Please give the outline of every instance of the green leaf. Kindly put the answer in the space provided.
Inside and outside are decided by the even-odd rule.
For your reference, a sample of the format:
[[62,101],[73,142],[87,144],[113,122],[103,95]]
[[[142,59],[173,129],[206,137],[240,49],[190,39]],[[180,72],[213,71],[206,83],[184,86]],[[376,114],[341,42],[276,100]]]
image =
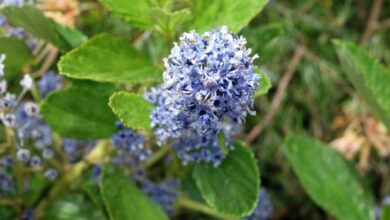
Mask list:
[[368,220],[374,217],[372,197],[363,186],[360,178],[356,170],[336,151],[330,147],[314,139],[305,137],[295,136],[287,139],[285,148],[285,153],[291,165],[299,180],[311,198],[320,206],[334,215],[337,219],[348,220]]
[[5,54],[6,56],[5,63],[5,75],[6,77],[10,77],[17,74],[21,72],[24,66],[29,63],[32,59],[32,55],[29,49],[25,44],[24,42],[16,38],[0,37],[0,54]]
[[36,8],[28,5],[20,6],[9,6],[1,9],[1,13],[5,15],[10,22],[15,26],[21,27],[34,35],[39,38],[41,38],[53,44],[59,48],[66,51],[72,47],[62,38],[61,34],[57,30],[56,26],[60,26],[51,19],[46,17],[43,12]]
[[390,90],[388,89],[390,84],[390,71],[371,56],[363,49],[350,42],[338,40],[334,40],[333,42],[338,55],[345,72],[360,96],[364,98],[373,113],[390,129]]
[[94,139],[110,137],[116,130],[115,125],[115,117],[107,104],[109,97],[114,90],[112,86],[93,83],[84,83],[82,84],[73,85],[63,90],[56,91],[48,95],[42,103],[40,112],[46,123],[55,131],[67,137],[79,139]]
[[194,5],[193,10],[194,20],[191,26],[192,29],[195,29],[199,32],[203,32],[211,29],[216,27],[225,25],[228,26],[230,31],[234,32],[238,32],[245,26],[261,11],[267,2],[266,0],[239,0],[241,1],[233,0],[197,0],[193,3]]
[[110,98],[109,102],[109,106],[111,107],[113,112],[117,115],[123,124],[128,127],[136,129],[149,129],[151,123],[149,117],[153,108],[153,105],[139,95],[125,92],[118,92],[113,94]]
[[243,31],[243,34],[246,38],[248,42],[248,47],[250,47],[254,53],[258,53],[260,55],[260,59],[261,63],[265,63],[272,62],[271,59],[279,55],[283,47],[286,47],[282,44],[286,41],[283,40],[288,38],[288,33],[284,24],[278,22],[275,22],[260,26],[256,28],[248,28]]
[[114,13],[121,17],[135,26],[139,28],[143,28],[145,29],[153,27],[153,23],[150,14],[150,8],[148,0],[100,0],[102,3]]
[[382,211],[380,215],[381,215],[380,219],[383,220],[390,220],[390,205],[385,205],[382,207]]
[[93,219],[99,220],[103,220],[108,219],[104,215],[101,209],[98,209],[89,201],[81,194],[68,194],[57,199],[50,203],[46,209],[45,215],[45,219],[58,220],[89,220]]
[[90,40],[85,44],[80,47],[73,50],[61,58],[59,65],[60,73],[71,78],[92,80],[101,82],[122,83],[135,83],[149,81],[160,81],[162,78],[162,70],[154,65],[146,55],[132,47],[130,44],[125,41],[106,34],[102,34],[95,37]]
[[156,24],[156,29],[160,32],[166,36],[169,36],[172,40],[175,36],[176,30],[178,26],[191,19],[191,11],[187,9],[183,9],[178,11],[173,12],[169,12],[160,8],[153,8],[151,11],[151,16],[153,20]]
[[255,97],[261,96],[262,95],[268,93],[269,90],[272,86],[271,82],[267,74],[267,73],[262,70],[258,69],[257,71],[261,76],[261,78],[259,80],[259,87],[254,96]]
[[55,26],[58,33],[60,33],[60,34],[62,38],[71,48],[75,48],[86,42],[88,39],[89,38],[79,31],[78,30],[67,27],[65,27],[56,23],[55,22]]
[[111,220],[137,219],[141,220],[145,219],[146,220],[168,220],[168,218],[161,207],[149,200],[149,198],[145,195],[131,182],[129,178],[123,175],[120,171],[116,170],[114,172],[113,167],[103,166],[102,175],[100,179],[100,189]]
[[235,150],[231,151],[219,166],[215,167],[210,164],[196,164],[193,171],[193,176],[197,186],[207,204],[214,208],[219,212],[231,216],[240,217],[248,215],[253,211],[257,204],[258,198],[258,192],[260,184],[260,175],[256,160],[250,149],[241,143],[238,142],[234,144]]

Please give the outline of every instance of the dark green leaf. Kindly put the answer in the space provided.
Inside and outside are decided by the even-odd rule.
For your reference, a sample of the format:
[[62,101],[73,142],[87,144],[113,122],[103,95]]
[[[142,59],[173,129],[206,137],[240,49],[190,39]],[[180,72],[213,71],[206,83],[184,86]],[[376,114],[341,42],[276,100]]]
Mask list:
[[67,50],[71,48],[67,43],[61,36],[57,31],[55,22],[51,19],[46,17],[40,10],[32,6],[26,5],[21,7],[17,6],[9,6],[1,9],[1,13],[5,15],[10,22],[14,25],[22,28],[31,33],[37,37],[48,41],[63,50]]
[[63,90],[56,91],[52,93],[42,102],[40,111],[45,122],[49,124],[52,129],[62,135],[73,138],[82,139],[92,139],[105,138],[111,136],[115,131],[115,117],[108,105],[108,100],[113,91],[112,86],[90,83],[91,84],[75,85]]
[[302,185],[313,200],[320,206],[334,215],[337,219],[348,220],[366,220],[373,219],[374,214],[373,209],[373,204],[371,196],[362,185],[361,180],[356,170],[336,151],[330,147],[312,138],[302,137],[297,136],[288,138],[285,149],[285,153],[293,169]]
[[355,88],[368,104],[374,114],[390,129],[390,91],[389,87],[390,83],[390,71],[371,56],[367,52],[350,42],[338,40],[334,40],[334,44],[343,68]]
[[148,0],[99,0],[114,13],[118,15],[135,26],[141,28],[149,28],[153,27],[153,23],[150,16],[150,8]]
[[60,73],[69,77],[79,79],[87,79],[102,82],[125,83],[133,83],[149,81],[159,81],[162,77],[162,70],[156,67],[147,56],[134,48],[124,40],[118,39],[106,34],[102,34],[91,39],[85,44],[62,57],[59,64]]
[[154,106],[142,97],[138,95],[124,92],[117,92],[110,97],[109,104],[113,112],[117,115],[124,125],[131,128],[140,129],[146,129],[150,128],[150,122],[149,117]]
[[194,20],[191,26],[192,29],[195,29],[199,32],[203,32],[211,29],[217,27],[225,25],[229,27],[230,31],[234,32],[238,32],[245,26],[261,11],[267,2],[266,0],[239,0],[241,1],[233,0],[197,0],[193,3],[194,5],[193,10]]
[[141,220],[145,219],[146,220],[168,220],[168,218],[161,207],[149,200],[134,184],[130,182],[130,179],[117,170],[113,171],[112,167],[104,166],[102,175],[100,179],[100,189],[111,220],[137,219]]
[[197,164],[194,168],[193,176],[197,186],[207,204],[214,208],[221,213],[232,216],[239,217],[245,216],[251,213],[257,205],[258,197],[258,192],[260,184],[260,176],[256,160],[250,149],[241,143],[238,142],[234,144],[235,150],[231,151],[228,155],[218,167],[215,167],[210,164]]
[[6,55],[5,66],[5,71],[6,77],[10,77],[13,75],[20,73],[24,66],[29,63],[32,59],[32,55],[29,49],[25,44],[23,41],[13,38],[1,37],[0,40],[0,54],[4,54]]

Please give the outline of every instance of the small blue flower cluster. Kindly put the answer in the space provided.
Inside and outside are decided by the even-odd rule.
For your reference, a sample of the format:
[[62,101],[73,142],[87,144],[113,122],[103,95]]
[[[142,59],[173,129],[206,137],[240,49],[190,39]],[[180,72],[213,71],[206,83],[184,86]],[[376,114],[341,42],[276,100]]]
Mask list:
[[0,160],[0,196],[1,196],[8,192],[13,192],[14,190],[14,183],[12,177],[11,172],[13,161],[13,159],[11,155],[4,155]]
[[58,74],[57,74],[53,71],[49,71],[38,81],[37,85],[39,90],[40,96],[44,98],[45,97],[49,94],[49,92],[63,88],[64,85],[63,80],[64,80],[62,76]]
[[149,157],[153,153],[148,149],[146,149],[144,145],[144,136],[140,134],[135,133],[132,129],[126,127],[119,121],[115,123],[118,130],[111,138],[113,144],[117,150],[117,156],[114,162],[121,164],[132,164],[143,161]]
[[158,184],[146,179],[144,179],[142,185],[142,189],[144,193],[156,203],[160,205],[166,212],[169,216],[174,216],[175,214],[175,209],[174,204],[179,194],[179,189],[180,181],[175,179],[169,180]]
[[96,141],[92,140],[77,140],[69,138],[63,138],[63,150],[66,155],[67,159],[71,162],[74,162],[80,159],[90,151],[93,149],[96,144]]
[[170,55],[164,59],[164,65],[166,69],[163,75],[164,81],[159,87],[153,89],[145,94],[145,98],[157,106],[152,112],[150,117],[159,145],[165,144],[169,139],[173,140],[172,145],[184,164],[202,162],[212,162],[216,167],[226,155],[220,147],[220,137],[225,137],[226,144],[230,146],[230,142],[240,129],[241,125],[248,114],[256,114],[252,109],[254,101],[253,96],[259,85],[259,75],[255,73],[253,62],[257,55],[251,56],[251,49],[246,49],[246,39],[230,33],[226,26],[200,35],[194,31],[181,35],[179,44],[175,43]]
[[273,211],[273,208],[271,202],[270,204],[270,199],[268,194],[264,188],[262,186],[259,191],[259,201],[256,208],[253,213],[249,216],[244,218],[244,220],[264,220],[269,219]]
[[[33,80],[27,73],[20,82],[23,89],[21,93],[17,96],[14,94],[7,92],[7,81],[3,79],[4,71],[4,65],[5,55],[0,55],[0,109],[2,112],[0,116],[1,121],[7,128],[12,129],[15,134],[16,142],[14,147],[16,148],[16,159],[28,167],[39,170],[45,168],[44,173],[45,176],[50,179],[55,179],[59,173],[55,169],[44,166],[51,163],[43,163],[47,160],[51,160],[54,155],[54,151],[51,148],[53,144],[53,138],[51,129],[43,121],[39,113],[39,107],[37,103],[27,101],[25,102],[21,101],[26,93],[33,88]],[[29,146],[31,142],[36,149],[32,151]],[[37,155],[39,153],[42,155]]]

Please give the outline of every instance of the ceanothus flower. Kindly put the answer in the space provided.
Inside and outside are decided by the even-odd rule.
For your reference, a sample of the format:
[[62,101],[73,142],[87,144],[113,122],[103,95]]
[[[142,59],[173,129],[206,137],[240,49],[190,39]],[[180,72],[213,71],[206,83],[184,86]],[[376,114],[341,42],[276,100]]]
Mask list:
[[256,208],[253,213],[249,216],[244,218],[244,220],[264,220],[269,219],[270,215],[271,216],[273,209],[271,202],[270,204],[270,199],[268,194],[264,188],[262,186],[259,191],[259,200]]
[[169,140],[173,141],[172,145],[184,164],[203,162],[212,162],[216,167],[225,156],[225,151],[221,149],[221,140],[223,136],[227,145],[230,149],[232,137],[237,134],[247,115],[256,113],[252,110],[254,101],[253,96],[259,85],[258,81],[259,75],[255,73],[253,61],[258,55],[251,55],[251,49],[246,48],[246,39],[230,33],[226,26],[207,32],[201,35],[194,31],[181,35],[179,43],[175,43],[170,55],[164,59],[164,65],[166,69],[163,75],[164,82],[158,87],[145,94],[145,98],[157,106],[150,115],[152,125],[159,144],[164,144]]
[[132,129],[125,127],[121,122],[116,122],[116,126],[118,130],[111,138],[113,144],[118,152],[117,156],[115,159],[117,163],[124,163],[133,164],[136,162],[144,161],[146,159],[153,153],[144,147],[144,136],[140,134],[135,133]]
[[63,83],[63,78],[61,75],[57,74],[53,71],[49,71],[44,75],[42,77],[38,82],[37,84],[39,92],[41,96],[42,97],[46,97],[46,95],[50,92],[54,90],[60,89],[64,86]]

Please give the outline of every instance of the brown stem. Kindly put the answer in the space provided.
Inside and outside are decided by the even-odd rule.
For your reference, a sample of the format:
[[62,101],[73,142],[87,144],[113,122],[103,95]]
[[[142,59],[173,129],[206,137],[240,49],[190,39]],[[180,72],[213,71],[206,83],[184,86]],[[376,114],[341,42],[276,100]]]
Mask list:
[[364,45],[368,43],[377,27],[380,14],[382,10],[383,0],[374,0],[372,5],[370,14],[367,26],[363,35],[360,42],[360,45]]
[[305,51],[305,47],[302,42],[296,49],[287,67],[287,69],[279,83],[277,89],[276,93],[271,104],[270,108],[261,122],[252,129],[246,137],[245,141],[248,145],[254,141],[258,135],[262,132],[265,127],[269,125],[279,108],[284,97],[288,86],[296,70],[297,65],[301,59]]

